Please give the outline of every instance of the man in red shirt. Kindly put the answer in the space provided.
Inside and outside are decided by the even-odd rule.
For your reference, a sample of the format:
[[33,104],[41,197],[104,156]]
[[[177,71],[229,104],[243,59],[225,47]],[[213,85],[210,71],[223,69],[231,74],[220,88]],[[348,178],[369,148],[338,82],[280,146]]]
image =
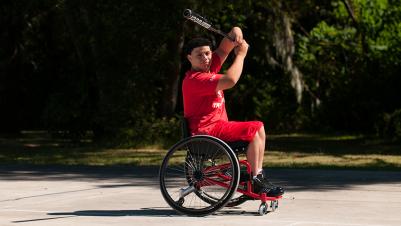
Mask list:
[[[249,47],[247,43],[243,38],[242,30],[238,27],[234,27],[228,34],[234,41],[224,38],[217,49],[213,53],[211,50],[211,43],[208,39],[200,38],[195,38],[188,42],[185,49],[185,53],[187,58],[191,64],[191,69],[186,72],[182,87],[184,103],[184,117],[188,120],[191,134],[205,134],[217,137],[225,141],[248,141],[247,159],[251,166],[252,173],[255,192],[265,192],[270,196],[276,196],[281,195],[285,192],[281,187],[273,186],[263,175],[263,169],[262,169],[266,137],[263,123],[259,121],[237,122],[228,120],[226,110],[223,90],[229,89],[235,86],[241,75],[243,68],[244,60]],[[236,55],[233,63],[228,69],[225,74],[219,74],[220,69],[229,54],[233,49]]]

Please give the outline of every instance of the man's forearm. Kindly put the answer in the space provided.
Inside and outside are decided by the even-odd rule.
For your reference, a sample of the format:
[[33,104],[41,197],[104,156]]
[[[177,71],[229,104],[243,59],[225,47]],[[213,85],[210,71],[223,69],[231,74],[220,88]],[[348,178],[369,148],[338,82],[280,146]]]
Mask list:
[[220,58],[223,64],[229,54],[237,45],[242,43],[243,38],[241,29],[239,27],[235,27],[230,31],[229,36],[233,38],[234,41],[231,40],[227,38],[222,38],[224,39],[220,42],[219,46],[216,51]]
[[231,88],[235,86],[239,79],[241,75],[243,69],[244,61],[248,49],[248,45],[246,41],[242,37],[242,31],[238,27],[234,27],[232,31],[235,37],[236,42],[232,42],[225,38],[220,45],[217,51],[218,56],[219,55],[222,62],[223,63],[228,55],[226,51],[231,52],[235,48],[235,52],[236,56],[234,61],[225,74],[221,77],[217,86],[215,90],[223,90]]
[[218,48],[223,52],[228,55],[234,48],[235,47],[235,43],[230,40],[231,39],[225,38],[220,42],[220,44]]
[[234,83],[235,85],[239,79],[241,75],[243,68],[244,63],[245,55],[237,55],[235,58],[233,63],[229,68],[226,73],[227,77],[229,77]]

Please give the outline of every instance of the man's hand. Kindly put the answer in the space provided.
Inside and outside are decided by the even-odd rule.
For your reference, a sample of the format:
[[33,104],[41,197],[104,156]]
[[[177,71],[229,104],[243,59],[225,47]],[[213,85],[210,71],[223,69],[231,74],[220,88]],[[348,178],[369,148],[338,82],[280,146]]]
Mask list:
[[245,57],[247,53],[249,46],[247,42],[243,39],[242,40],[241,44],[239,44],[239,45],[235,47],[234,51],[237,56],[241,56]]
[[[219,46],[215,51],[216,54],[220,57],[221,63],[222,64],[224,63],[227,57],[230,53],[233,50],[237,47],[239,47],[244,42],[242,30],[238,27],[233,27],[231,31],[227,34],[233,39],[231,40],[228,38],[224,38],[221,42]],[[247,51],[243,49],[240,54],[244,55],[245,56]],[[245,47],[240,47],[242,48],[238,48],[238,49],[245,48]],[[248,45],[246,43],[246,49]],[[235,51],[235,54],[237,54],[237,51]]]
[[243,35],[242,30],[238,27],[233,27],[231,31],[230,31],[228,35],[235,41],[233,41],[235,45],[236,46],[237,46],[241,44],[242,44],[243,40]]

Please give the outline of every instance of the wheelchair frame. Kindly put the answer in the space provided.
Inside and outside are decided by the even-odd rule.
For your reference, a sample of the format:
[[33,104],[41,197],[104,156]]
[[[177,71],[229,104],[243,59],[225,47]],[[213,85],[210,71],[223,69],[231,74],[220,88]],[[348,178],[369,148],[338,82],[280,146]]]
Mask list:
[[[258,210],[259,215],[263,215],[269,212],[269,208],[268,201],[270,201],[270,210],[275,211],[278,207],[278,201],[283,196],[269,197],[264,193],[254,193],[251,175],[251,168],[248,160],[239,160],[239,154],[246,153],[248,142],[237,142],[227,143],[215,137],[206,135],[201,135],[189,136],[185,120],[183,126],[183,130],[184,138],[171,147],[164,158],[159,173],[159,178],[161,193],[166,201],[172,208],[181,213],[191,216],[202,216],[210,214],[226,206],[231,207],[239,205],[248,200],[262,200]],[[243,195],[232,198],[236,192]]]

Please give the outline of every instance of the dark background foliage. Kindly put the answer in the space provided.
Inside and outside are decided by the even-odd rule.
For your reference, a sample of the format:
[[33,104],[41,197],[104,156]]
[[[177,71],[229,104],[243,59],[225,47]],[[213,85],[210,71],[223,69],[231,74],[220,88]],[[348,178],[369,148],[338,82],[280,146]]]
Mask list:
[[401,2],[392,0],[345,0],[319,1],[311,0],[298,2],[288,1],[163,1],[47,0],[30,1],[26,0],[1,0],[0,6],[0,132],[10,134],[25,130],[45,130],[78,138],[89,133],[96,139],[128,144],[147,144],[155,142],[173,142],[180,137],[179,118],[183,112],[180,87],[183,74],[188,66],[181,50],[186,41],[195,36],[204,36],[209,38],[217,45],[222,38],[182,19],[182,9],[190,8],[204,15],[221,29],[228,32],[233,26],[240,26],[251,46],[241,80],[233,90],[227,91],[227,102],[230,119],[243,120],[258,119],[264,121],[269,132],[291,132],[303,130],[322,132],[338,131],[374,134],[396,140],[401,138],[401,88]]

